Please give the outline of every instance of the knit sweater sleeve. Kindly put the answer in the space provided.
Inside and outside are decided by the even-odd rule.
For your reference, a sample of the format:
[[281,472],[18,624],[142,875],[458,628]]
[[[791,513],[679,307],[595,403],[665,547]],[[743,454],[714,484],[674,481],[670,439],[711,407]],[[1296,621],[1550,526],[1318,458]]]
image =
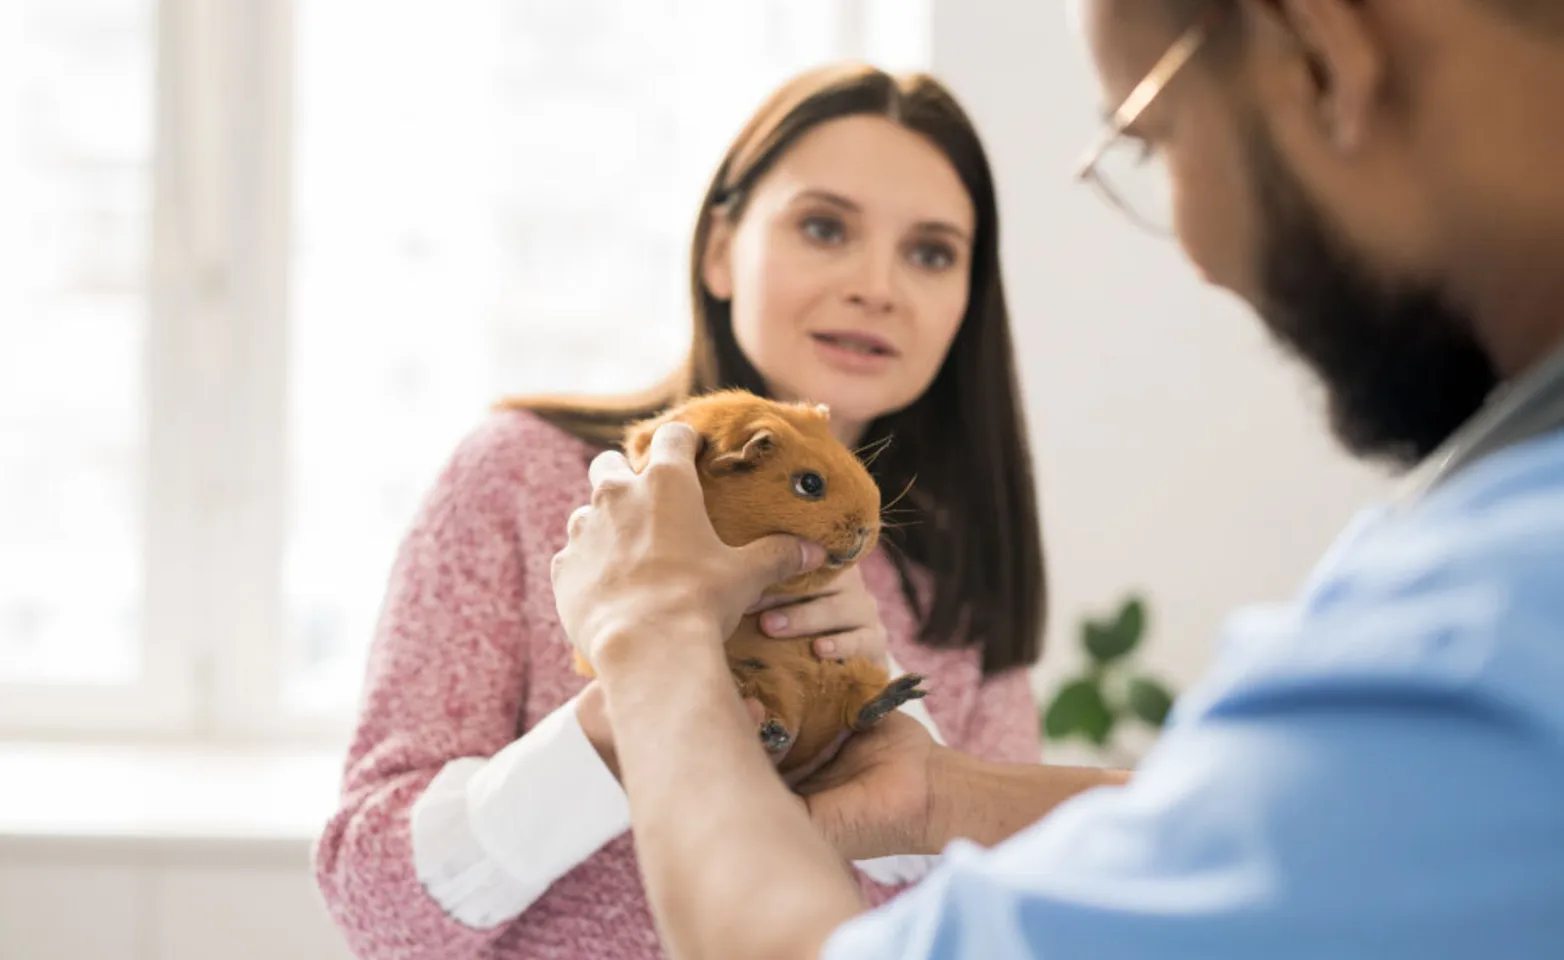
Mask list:
[[[371,650],[357,727],[347,755],[340,802],[315,846],[315,874],[328,910],[356,955],[367,960],[441,960],[477,956],[557,877],[629,825],[622,792],[579,731],[572,700],[517,738],[527,684],[527,629],[523,614],[525,473],[543,436],[517,436],[517,421],[498,417],[464,439],[434,485],[398,552]],[[569,791],[538,785],[569,776]],[[574,823],[567,839],[549,824]]]
[[986,678],[981,685],[959,745],[966,752],[992,761],[1033,764],[1041,762],[1042,747],[1039,714],[1028,667],[1013,667]]

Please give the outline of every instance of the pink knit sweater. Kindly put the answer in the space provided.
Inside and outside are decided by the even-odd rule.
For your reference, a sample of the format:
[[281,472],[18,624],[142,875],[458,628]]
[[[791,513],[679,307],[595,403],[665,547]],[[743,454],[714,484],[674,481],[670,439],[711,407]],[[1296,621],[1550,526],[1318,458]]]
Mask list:
[[[639,877],[623,795],[574,722],[573,699],[586,682],[571,671],[570,649],[558,626],[550,586],[550,557],[563,545],[567,515],[590,496],[585,467],[595,450],[525,412],[495,413],[461,443],[430,493],[400,550],[370,656],[361,713],[346,761],[339,808],[326,825],[315,851],[316,875],[331,916],[362,960],[517,958],[632,960],[663,957]],[[888,559],[878,552],[863,560],[863,577],[879,603],[896,667],[926,675],[927,699],[907,705],[946,744],[993,759],[1036,763],[1041,753],[1034,702],[1024,669],[981,680],[976,650],[934,650],[914,643],[915,624]],[[871,904],[888,899],[920,868],[905,859],[858,864],[862,886]]]

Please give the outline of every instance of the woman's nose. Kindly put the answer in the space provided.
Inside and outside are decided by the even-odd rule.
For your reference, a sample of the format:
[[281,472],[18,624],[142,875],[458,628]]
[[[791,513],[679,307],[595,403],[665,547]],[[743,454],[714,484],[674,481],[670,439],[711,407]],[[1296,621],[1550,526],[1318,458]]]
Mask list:
[[859,259],[849,290],[849,302],[872,313],[885,313],[893,309],[895,304],[895,266],[893,258],[879,252],[866,251]]

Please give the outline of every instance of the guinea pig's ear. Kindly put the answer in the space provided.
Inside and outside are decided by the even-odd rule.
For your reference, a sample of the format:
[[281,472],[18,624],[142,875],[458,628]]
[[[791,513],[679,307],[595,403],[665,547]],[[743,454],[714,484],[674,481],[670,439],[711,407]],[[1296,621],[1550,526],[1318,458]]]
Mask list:
[[751,428],[741,449],[727,451],[714,456],[710,464],[714,470],[737,472],[751,470],[758,466],[775,448],[776,443],[775,436],[770,429],[758,425]]
[[[680,418],[678,409],[668,411],[655,417],[632,424],[626,428],[623,445],[627,460],[636,472],[641,472],[649,458],[649,448],[655,431],[664,424]],[[710,444],[709,438],[703,434],[700,438],[700,445],[696,455],[698,460]]]

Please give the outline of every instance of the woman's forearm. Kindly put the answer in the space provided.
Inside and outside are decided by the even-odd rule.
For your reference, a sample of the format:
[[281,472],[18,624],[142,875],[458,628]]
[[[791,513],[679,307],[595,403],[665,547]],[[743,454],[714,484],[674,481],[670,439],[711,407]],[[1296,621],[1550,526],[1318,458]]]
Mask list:
[[1120,786],[1130,781],[1130,772],[1095,768],[991,762],[953,749],[937,748],[930,763],[931,815],[926,853],[938,853],[951,839],[967,839],[986,846],[995,845],[1035,823],[1065,801],[1089,789],[1105,786]]
[[682,958],[813,958],[833,929],[863,908],[844,864],[810,822],[802,804],[788,791],[759,748],[754,729],[734,686],[719,643],[680,642],[672,653],[667,638],[651,635],[620,639],[619,652],[600,666],[617,748],[620,775],[630,800],[631,821],[649,899],[671,953]]

